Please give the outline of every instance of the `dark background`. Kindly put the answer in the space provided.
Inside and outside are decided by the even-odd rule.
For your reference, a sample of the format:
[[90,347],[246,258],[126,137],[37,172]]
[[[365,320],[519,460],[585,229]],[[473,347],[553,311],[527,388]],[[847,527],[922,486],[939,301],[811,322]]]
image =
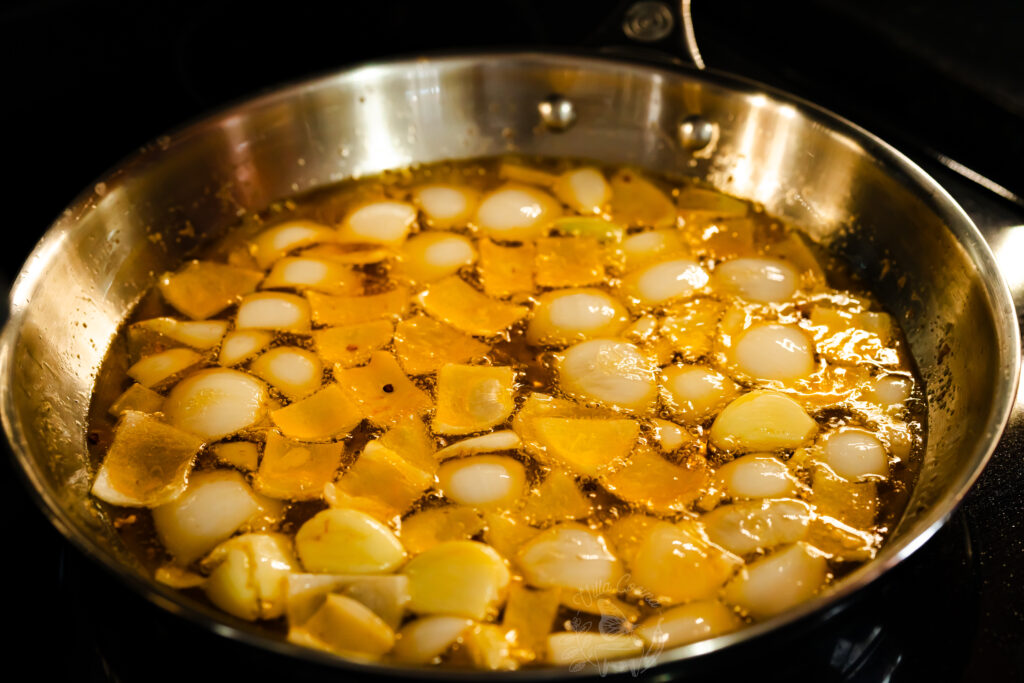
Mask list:
[[[172,2],[16,1],[0,6],[0,50],[2,69],[6,212],[0,256],[0,285],[7,286],[38,237],[75,195],[121,159],[154,138],[221,105],[285,82],[366,60],[443,49],[486,47],[599,47],[623,41],[618,28],[625,3],[594,0],[378,1],[318,3],[299,0],[267,6],[242,1]],[[973,169],[1010,194],[1024,194],[1024,2],[813,0],[798,2],[694,0],[697,35],[709,65],[787,89],[839,112],[907,151],[959,197],[980,223],[984,217],[1003,226],[1022,222],[1020,209],[944,171],[935,160],[945,156]],[[882,596],[860,608],[866,629],[879,622],[885,635],[863,641],[886,656],[826,677],[798,671],[789,679],[912,680],[1024,680],[1024,524],[1019,520],[1024,501],[1023,444],[1008,438],[948,529],[886,585]],[[38,680],[136,680],[107,661],[111,639],[96,636],[102,621],[131,601],[65,545],[29,500],[6,459],[0,472],[0,513],[4,534],[3,574],[9,625],[15,629],[2,648],[12,661],[27,660]],[[143,606],[126,626],[135,638],[165,637]],[[807,647],[796,644],[795,657],[803,657]]]

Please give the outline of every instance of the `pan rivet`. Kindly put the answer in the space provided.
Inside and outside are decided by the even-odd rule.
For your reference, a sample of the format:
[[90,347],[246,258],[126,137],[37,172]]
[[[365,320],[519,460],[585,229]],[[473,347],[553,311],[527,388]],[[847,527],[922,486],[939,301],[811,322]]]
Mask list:
[[672,31],[674,27],[674,19],[671,11],[664,3],[651,1],[641,1],[630,6],[623,18],[623,31],[628,38],[640,42],[657,42],[667,37]]
[[564,131],[571,127],[576,121],[576,113],[574,104],[564,96],[552,93],[538,104],[538,109],[543,123],[548,129],[558,132]]
[[714,125],[709,121],[698,115],[693,115],[684,119],[680,122],[678,132],[680,143],[685,149],[692,150],[699,150],[710,144],[713,138],[714,130]]

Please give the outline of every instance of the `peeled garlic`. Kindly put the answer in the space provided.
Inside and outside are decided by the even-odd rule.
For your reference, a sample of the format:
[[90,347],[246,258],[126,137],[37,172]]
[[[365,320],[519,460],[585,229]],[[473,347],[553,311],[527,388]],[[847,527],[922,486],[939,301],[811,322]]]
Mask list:
[[582,167],[565,172],[558,176],[552,188],[556,196],[574,209],[581,213],[600,213],[611,197],[611,188],[601,172],[595,168],[589,167]]
[[191,349],[183,348],[172,348],[143,358],[131,366],[127,372],[128,376],[135,380],[144,387],[149,388],[158,387],[188,369],[196,365],[202,361],[202,356]]
[[471,241],[462,235],[444,232],[425,232],[414,236],[406,242],[402,249],[402,274],[416,282],[431,282],[456,273],[460,268],[470,265],[476,261],[477,255]]
[[875,436],[866,430],[855,428],[845,428],[827,435],[824,441],[823,453],[826,464],[838,475],[850,481],[855,481],[869,477],[887,477],[889,470],[885,448]]
[[272,292],[264,292],[246,296],[239,305],[236,317],[236,329],[252,329],[275,330],[284,332],[307,333],[310,329],[310,307],[306,299],[292,294]]
[[157,536],[171,555],[181,564],[187,565],[230,536],[261,510],[260,501],[240,473],[234,470],[216,470],[194,473],[185,493],[173,501],[153,509],[153,520]]
[[512,430],[499,430],[481,436],[464,439],[453,443],[437,451],[436,458],[442,460],[456,456],[486,453],[517,449],[521,444],[521,438]]
[[609,549],[603,535],[580,524],[563,522],[552,527],[534,537],[519,550],[516,560],[529,584],[541,588],[561,588],[598,594],[617,592],[617,584],[623,573],[622,565]]
[[726,492],[734,498],[758,498],[785,497],[795,494],[798,483],[786,464],[770,454],[758,454],[754,453],[737,458],[718,469],[717,476]]
[[817,425],[798,403],[784,395],[768,391],[752,391],[736,399],[726,406],[714,421],[710,431],[710,442],[722,450],[747,451],[768,451],[800,447],[817,433]]
[[527,240],[541,237],[549,224],[562,213],[557,201],[545,192],[528,186],[512,183],[508,183],[485,195],[478,207],[473,221],[487,237],[499,240]]
[[483,455],[449,461],[441,465],[438,471],[438,478],[441,490],[445,496],[461,504],[473,506],[508,506],[522,497],[525,484],[525,470],[522,464],[510,457]]
[[726,586],[723,594],[726,601],[743,609],[755,619],[764,619],[783,612],[812,597],[825,583],[828,577],[827,559],[810,546],[801,542],[776,551],[770,555],[745,566]]
[[459,640],[463,633],[473,626],[474,620],[460,617],[438,615],[419,618],[405,625],[398,634],[398,639],[391,654],[396,661],[407,664],[420,665],[433,663]]
[[739,556],[773,548],[779,545],[804,540],[807,536],[810,522],[813,516],[812,508],[805,502],[793,499],[747,501],[720,506],[700,517],[708,537],[715,544]]
[[806,334],[796,326],[773,324],[760,324],[752,327],[739,337],[732,352],[737,365],[742,372],[756,379],[787,382],[806,377],[815,370],[813,344]]
[[297,568],[289,538],[279,534],[258,534],[254,533],[235,537],[218,545],[203,561],[204,566],[213,568],[203,588],[210,601],[219,608],[237,617],[248,620],[277,618],[284,613],[287,593],[287,575]]
[[742,562],[736,557],[709,543],[696,525],[683,523],[676,525],[660,521],[652,526],[639,546],[630,567],[632,578],[645,595],[663,605],[712,598]]
[[450,541],[433,547],[418,555],[408,562],[403,571],[410,580],[411,610],[420,614],[444,614],[482,620],[489,618],[498,610],[505,597],[510,578],[510,574],[504,560],[488,545],[472,541]]
[[255,359],[250,366],[250,370],[257,376],[267,381],[292,401],[302,399],[320,388],[323,370],[323,366],[316,354],[300,347],[288,346],[280,346],[274,348]]
[[716,600],[703,600],[671,608],[648,618],[639,624],[635,631],[650,646],[660,648],[671,648],[714,637],[737,630],[744,625],[735,612]]
[[567,349],[559,365],[559,381],[563,390],[570,395],[586,401],[593,401],[632,412],[643,412],[653,407],[657,397],[657,388],[652,364],[635,345],[611,339],[595,339],[578,344]]
[[896,375],[883,375],[872,382],[868,397],[884,405],[893,405],[902,403],[908,399],[911,393],[912,380],[907,377]]
[[563,289],[542,294],[538,299],[534,313],[526,332],[528,343],[535,345],[562,345],[594,338],[615,336],[628,325],[629,318],[625,307],[615,299],[600,289]]
[[660,305],[696,293],[708,283],[709,276],[696,261],[688,258],[679,258],[652,265],[626,276],[622,281],[622,292],[640,307],[650,307]]
[[550,634],[547,638],[547,662],[557,665],[590,664],[599,666],[610,660],[642,655],[644,651],[644,643],[639,637],[632,635],[583,631],[577,632],[568,631]]
[[270,272],[261,284],[261,289],[278,289],[283,288],[300,290],[313,289],[332,294],[347,294],[354,295],[361,294],[363,289],[362,276],[350,267],[329,260],[304,257],[284,258],[276,262]]
[[457,227],[465,224],[472,215],[479,201],[478,193],[474,190],[465,186],[437,184],[431,184],[415,188],[412,193],[412,200],[417,204],[427,217],[427,222],[433,227],[440,228]]
[[663,368],[661,380],[663,396],[668,407],[681,418],[691,422],[697,422],[714,413],[739,394],[740,387],[728,377],[704,365],[670,366]]
[[793,267],[784,261],[766,258],[739,258],[717,265],[713,275],[713,286],[720,291],[740,296],[748,300],[760,303],[768,303],[789,300],[799,287],[799,275]]
[[402,565],[407,555],[401,543],[387,527],[365,513],[349,509],[329,509],[320,512],[301,526],[295,537],[296,550],[303,566],[307,571],[339,574],[371,574],[392,572]]
[[404,241],[417,217],[417,211],[414,206],[405,202],[386,200],[366,204],[356,209],[347,215],[339,229],[339,240],[345,242],[369,243],[396,246]]
[[267,268],[286,253],[304,246],[320,243],[328,243],[336,241],[337,233],[329,227],[309,221],[289,221],[264,231],[257,236],[253,242],[255,259],[261,268]]
[[129,336],[135,330],[141,330],[168,338],[196,349],[205,350],[215,347],[223,338],[229,322],[222,320],[183,321],[168,317],[160,317],[139,322],[132,325],[129,330]]
[[268,398],[267,389],[262,382],[243,372],[227,369],[217,368],[196,372],[175,386],[168,395],[163,408],[168,422],[172,425],[211,441],[222,439],[256,423],[264,415]]

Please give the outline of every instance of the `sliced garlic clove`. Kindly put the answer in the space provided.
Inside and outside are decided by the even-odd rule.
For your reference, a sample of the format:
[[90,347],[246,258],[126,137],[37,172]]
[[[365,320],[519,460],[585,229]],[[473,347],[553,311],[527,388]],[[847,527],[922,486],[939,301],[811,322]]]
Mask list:
[[594,167],[582,167],[560,174],[551,189],[558,198],[580,213],[600,213],[611,198],[611,188],[602,173]]
[[611,339],[596,339],[583,342],[567,349],[559,365],[559,381],[562,388],[567,394],[585,401],[592,401],[631,412],[643,412],[651,408],[657,400],[657,387],[652,364],[635,345]]
[[531,420],[546,460],[557,462],[573,471],[594,478],[615,461],[625,459],[633,449],[639,435],[639,423],[629,419],[608,419],[537,417]]
[[557,201],[545,192],[528,186],[509,183],[485,195],[477,208],[473,223],[487,236],[493,239],[514,241],[534,239],[542,236],[550,223],[561,214],[561,209]]
[[451,505],[446,507],[421,509],[402,519],[401,524],[400,537],[405,547],[412,555],[416,555],[444,542],[459,540],[469,540],[474,536],[483,531],[486,525],[481,514],[472,508],[458,505]]
[[541,588],[558,588],[595,593],[614,593],[617,589],[617,584],[623,573],[622,565],[609,549],[603,536],[599,533],[577,523],[559,523],[536,536],[519,549],[515,559],[529,584]]
[[240,473],[234,470],[214,470],[194,473],[185,493],[170,503],[154,508],[152,514],[156,533],[164,547],[180,564],[186,565],[204,555],[222,541],[228,538],[260,511],[259,501]]
[[722,263],[717,266],[712,277],[712,284],[715,289],[759,303],[768,303],[785,301],[791,298],[799,286],[800,281],[798,272],[785,261],[765,258],[739,258]]
[[203,443],[202,439],[160,421],[154,416],[126,410],[115,428],[113,441],[104,458],[91,489],[92,495],[113,505],[140,507],[154,507],[172,501],[185,491],[189,473],[196,456]]
[[139,384],[135,383],[119,396],[113,403],[109,409],[108,413],[118,419],[127,410],[145,413],[153,413],[161,411],[165,398],[160,394]]
[[402,316],[409,307],[409,289],[403,286],[398,286],[393,289],[379,294],[363,296],[337,296],[314,291],[307,291],[305,296],[308,300],[312,321],[318,325],[329,326],[345,326],[385,319],[396,319]]
[[401,250],[401,274],[415,282],[428,282],[435,281],[454,274],[461,268],[472,264],[476,261],[477,255],[472,243],[469,239],[461,235],[443,232],[425,232],[414,236],[407,241]]
[[363,418],[363,413],[337,384],[329,384],[324,388],[301,400],[271,412],[270,417],[274,424],[288,437],[301,440],[318,441],[337,437],[349,433]]
[[464,186],[440,184],[430,184],[415,188],[412,192],[412,200],[424,213],[430,226],[437,228],[461,227],[468,222],[479,202],[479,194],[474,190]]
[[159,282],[159,289],[165,300],[174,308],[193,319],[200,320],[211,317],[234,303],[243,296],[255,290],[264,275],[261,271],[237,267],[217,262],[193,260],[176,272],[165,274]]
[[222,442],[211,446],[210,451],[219,461],[246,472],[255,471],[258,465],[259,455],[259,446],[255,443],[247,441],[239,441],[235,442]]
[[400,454],[376,441],[370,441],[356,460],[334,484],[336,492],[353,497],[379,501],[390,511],[390,517],[404,514],[434,483],[433,473],[421,469],[407,460]]
[[399,322],[395,329],[394,340],[395,354],[405,371],[411,375],[421,375],[434,373],[446,364],[453,363],[464,363],[483,356],[491,347],[448,325],[423,315],[417,315]]
[[463,439],[437,451],[436,456],[437,460],[444,460],[452,457],[519,449],[522,439],[512,430],[499,430],[480,436]]
[[493,297],[504,297],[516,294],[533,292],[536,254],[536,247],[532,242],[511,246],[502,246],[488,239],[480,239],[478,243],[480,258],[478,266],[479,279],[485,293]]
[[702,600],[671,608],[648,618],[639,624],[635,631],[649,646],[660,649],[676,647],[736,631],[743,626],[743,622],[735,612],[716,600]]
[[447,364],[438,371],[436,412],[432,425],[435,432],[443,434],[466,434],[481,431],[502,424],[514,410],[515,373],[511,367],[494,367]]
[[790,382],[807,377],[814,372],[815,367],[813,342],[804,332],[795,326],[774,324],[757,324],[741,334],[732,351],[732,355],[739,370],[748,376],[761,380],[774,380],[784,382]]
[[183,321],[168,317],[159,317],[132,324],[128,330],[129,338],[140,332],[167,338],[195,349],[204,350],[210,349],[216,346],[224,336],[228,327],[228,322],[223,320]]
[[332,481],[341,463],[344,447],[343,443],[307,443],[293,441],[282,436],[274,430],[267,433],[267,440],[255,479],[256,490],[268,497],[284,500],[314,500],[322,497],[325,485]]
[[391,627],[369,608],[353,598],[338,594],[332,594],[327,596],[323,605],[302,625],[301,630],[323,644],[329,651],[344,655],[356,655],[379,657],[391,650],[395,643],[395,635]]
[[558,346],[599,337],[614,337],[628,325],[629,317],[624,305],[600,289],[566,289],[542,294],[538,299],[534,314],[528,325],[526,334],[528,343],[535,345],[553,345]]
[[318,513],[300,527],[295,537],[296,550],[303,567],[310,572],[341,574],[380,574],[395,571],[405,562],[406,554],[402,544],[388,528],[365,513],[349,509],[328,509]]
[[457,329],[470,335],[485,336],[495,336],[503,333],[514,324],[529,314],[529,309],[523,306],[492,299],[477,290],[457,276],[450,276],[431,285],[428,290],[420,294],[417,299],[426,312]]
[[847,428],[828,434],[824,440],[823,454],[826,464],[837,474],[847,480],[856,481],[871,477],[886,478],[889,472],[888,460],[885,448],[879,440],[867,430],[855,428]]
[[750,392],[734,400],[722,410],[713,423],[710,432],[710,440],[718,449],[736,451],[770,451],[800,447],[811,439],[817,431],[817,425],[798,403],[786,396],[774,392],[757,390]]
[[417,210],[415,206],[405,202],[386,200],[361,205],[346,216],[339,229],[339,241],[346,242],[380,244],[390,246],[398,246],[404,241],[416,220]]
[[163,410],[170,424],[210,441],[222,439],[258,422],[264,416],[269,398],[265,384],[250,375],[236,370],[216,368],[196,372],[177,384],[168,395]]
[[312,334],[315,349],[320,358],[329,366],[352,367],[369,361],[373,353],[391,342],[394,335],[395,326],[390,320],[377,320],[368,322],[316,330]]
[[521,463],[510,457],[484,455],[446,461],[438,470],[438,478],[442,494],[457,503],[478,507],[495,507],[510,506],[522,497],[526,481],[525,469]]
[[418,555],[408,562],[403,571],[410,581],[411,611],[421,614],[444,614],[482,620],[494,616],[504,600],[511,577],[505,562],[495,550],[486,544],[472,541],[453,541],[440,544]]
[[708,282],[709,276],[697,262],[688,258],[678,258],[648,266],[626,276],[622,281],[622,291],[636,306],[645,308],[661,305],[683,297],[691,296],[702,289]]
[[280,346],[274,348],[255,359],[250,366],[250,371],[276,388],[289,399],[294,401],[304,398],[321,387],[323,366],[316,354],[300,347],[288,346]]
[[785,611],[809,599],[826,583],[829,574],[827,561],[822,555],[805,543],[796,543],[775,552],[744,567],[726,587],[723,594],[725,601],[739,607],[756,619],[765,619]]
[[448,650],[458,642],[463,634],[474,625],[474,620],[461,617],[438,615],[418,618],[405,625],[398,633],[398,639],[392,652],[392,657],[397,661],[405,664],[420,665],[435,663]]
[[661,373],[662,393],[666,403],[673,413],[689,422],[699,422],[708,416],[713,414],[726,404],[738,396],[740,387],[728,377],[704,365],[672,365],[663,369]]
[[273,341],[273,333],[265,330],[235,330],[225,336],[222,344],[218,360],[219,364],[226,367],[238,365],[254,356],[267,347]]
[[750,454],[738,458],[719,468],[716,474],[719,481],[727,493],[735,499],[750,498],[779,498],[794,495],[797,489],[797,482],[785,463],[770,454]]
[[252,329],[273,330],[285,332],[308,333],[310,329],[310,306],[306,299],[295,295],[272,292],[247,295],[239,305],[236,317],[236,329]]

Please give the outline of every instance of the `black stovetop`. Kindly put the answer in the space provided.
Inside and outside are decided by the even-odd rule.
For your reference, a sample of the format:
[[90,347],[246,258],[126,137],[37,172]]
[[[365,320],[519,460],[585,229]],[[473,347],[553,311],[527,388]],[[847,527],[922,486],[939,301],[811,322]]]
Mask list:
[[[6,242],[0,253],[0,286],[7,285],[42,232],[79,190],[141,144],[213,107],[286,81],[380,56],[482,46],[598,46],[608,39],[624,4],[594,0],[515,0],[416,2],[405,0],[324,4],[298,0],[266,10],[237,0],[167,2],[16,0],[0,7],[7,130],[8,188]],[[709,65],[769,83],[830,107],[907,151],[955,195],[989,238],[997,240],[1024,223],[1024,208],[966,180],[936,160],[950,158],[990,179],[1009,194],[1024,195],[1024,40],[1024,4],[984,0],[969,6],[949,0],[886,3],[879,0],[807,0],[796,2],[694,0],[697,34]],[[1024,680],[1024,462],[1024,406],[1019,404],[1012,425],[985,472],[951,522],[909,560],[871,587],[830,627],[780,645],[793,655],[730,663],[767,680],[935,681]],[[187,627],[125,591],[63,541],[35,508],[5,458],[0,478],[0,507],[6,544],[3,571],[15,639],[4,648],[10,661],[27,661],[40,680],[147,681],[167,677],[201,679],[257,671],[266,679],[286,666],[281,661]],[[1024,289],[1016,290],[1016,305],[1024,305]]]

